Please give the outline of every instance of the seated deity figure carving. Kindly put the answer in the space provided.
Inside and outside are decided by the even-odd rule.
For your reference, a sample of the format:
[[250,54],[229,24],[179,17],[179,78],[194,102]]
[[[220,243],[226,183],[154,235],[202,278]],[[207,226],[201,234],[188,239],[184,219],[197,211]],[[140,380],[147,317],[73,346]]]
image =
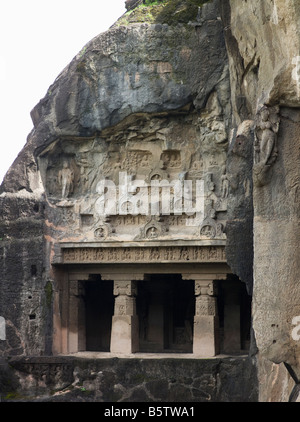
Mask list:
[[148,238],[156,238],[158,237],[158,233],[156,228],[155,227],[151,227],[148,231],[147,234]]
[[67,198],[72,191],[73,189],[74,172],[70,169],[67,162],[63,162],[63,168],[59,171],[58,180],[60,185],[62,189],[62,198]]

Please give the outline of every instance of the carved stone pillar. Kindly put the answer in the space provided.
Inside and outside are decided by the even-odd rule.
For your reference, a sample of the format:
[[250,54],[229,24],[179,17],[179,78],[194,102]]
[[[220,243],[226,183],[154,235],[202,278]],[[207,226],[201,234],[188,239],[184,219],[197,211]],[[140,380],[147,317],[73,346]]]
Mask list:
[[68,319],[68,353],[74,353],[85,350],[85,313],[83,297],[82,286],[78,281],[88,280],[88,274],[73,274],[69,276],[69,296]]
[[114,278],[114,291],[115,301],[114,314],[112,320],[111,343],[111,347],[110,349],[112,353],[128,354],[133,353],[138,351],[139,341],[139,334],[138,317],[136,313],[136,298],[137,292],[136,281],[119,279]]
[[214,280],[195,280],[195,291],[196,301],[194,321],[193,352],[195,354],[205,357],[213,357],[219,353],[219,322],[217,308],[216,288]]
[[217,291],[216,280],[226,279],[226,274],[222,273],[200,273],[196,274],[182,274],[182,278],[185,280],[195,280],[195,297],[196,301],[195,306],[193,341],[193,354],[203,357],[213,357],[219,353],[219,321],[217,307]]

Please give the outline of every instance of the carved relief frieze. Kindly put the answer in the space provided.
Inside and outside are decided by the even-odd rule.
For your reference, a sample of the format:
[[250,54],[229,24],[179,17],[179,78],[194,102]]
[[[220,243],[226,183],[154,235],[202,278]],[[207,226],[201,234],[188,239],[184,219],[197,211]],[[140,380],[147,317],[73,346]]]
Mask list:
[[62,209],[62,222],[67,225],[70,226],[74,224],[76,222],[74,210],[72,205],[68,206],[63,206]]
[[161,182],[161,181],[170,179],[169,178],[169,175],[164,169],[160,167],[156,167],[150,171],[148,176],[146,180],[146,182],[150,184],[153,181]]
[[94,234],[95,239],[99,240],[103,240],[107,238],[111,232],[111,230],[108,225],[101,225],[95,229]]
[[182,164],[180,151],[174,151],[176,150],[172,151],[164,151],[161,156],[161,161],[163,162],[164,168],[168,168],[172,169],[175,168],[180,168]]
[[[176,239],[185,240],[216,240],[225,238],[226,216],[228,193],[228,181],[225,166],[224,146],[214,142],[214,118],[207,127],[206,115],[203,115],[198,129],[196,116],[193,125],[190,118],[180,118],[172,116],[156,118],[149,116],[130,121],[125,129],[122,125],[116,134],[113,130],[102,131],[101,138],[79,139],[58,139],[39,157],[48,199],[55,210],[55,226],[65,225],[64,233],[57,236],[61,239],[92,242],[127,241],[143,240],[149,242],[156,240]],[[203,199],[210,203],[210,211],[197,209],[197,182],[203,182],[204,190]],[[122,184],[125,179],[127,184],[125,191]],[[139,250],[140,257],[146,253]]]
[[130,150],[126,152],[125,157],[122,162],[121,168],[127,171],[131,174],[136,173],[137,168],[147,169],[151,168],[153,164],[153,156],[151,152],[147,151],[136,151]]
[[174,247],[170,246],[148,247],[126,247],[122,248],[114,247],[90,247],[62,248],[61,263],[65,264],[76,263],[131,263],[142,262],[144,263],[159,262],[226,262],[225,249],[223,246],[188,246]]
[[95,240],[100,241],[106,240],[107,238],[111,237],[114,232],[114,230],[111,225],[110,223],[110,219],[106,217],[107,218],[99,218],[94,226],[94,236]]
[[140,229],[140,233],[137,237],[136,240],[143,239],[154,240],[164,235],[168,230],[168,229],[165,224],[161,223],[161,218],[157,217],[152,217],[154,218],[149,219],[148,223],[143,227]]
[[111,223],[114,227],[118,228],[118,226],[137,226],[146,224],[148,219],[146,215],[133,215],[129,214],[125,215],[119,215],[110,217]]

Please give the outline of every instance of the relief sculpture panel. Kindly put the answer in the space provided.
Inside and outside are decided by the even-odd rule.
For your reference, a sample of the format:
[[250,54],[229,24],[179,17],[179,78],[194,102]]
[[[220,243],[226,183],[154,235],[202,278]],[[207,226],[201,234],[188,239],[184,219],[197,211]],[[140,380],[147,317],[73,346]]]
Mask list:
[[155,120],[155,124],[149,118],[139,122],[140,126],[130,124],[117,130],[104,132],[100,138],[84,139],[59,139],[39,157],[42,177],[46,189],[48,200],[57,210],[56,216],[57,224],[65,224],[65,208],[73,215],[61,236],[64,241],[72,240],[93,242],[106,241],[142,241],[146,242],[176,239],[181,240],[224,240],[225,236],[228,184],[225,165],[224,145],[209,151],[205,142],[205,132],[203,132],[203,141],[194,142],[197,135],[197,118],[192,126],[189,118],[172,118],[171,116]]
[[168,246],[163,246],[159,247],[128,247],[124,248],[116,247],[99,247],[89,248],[85,247],[71,248],[63,248],[59,264],[60,263],[68,264],[73,263],[135,263],[143,263],[154,262],[156,263],[168,261],[181,263],[188,262],[203,262],[222,263],[226,262],[225,249],[221,246],[206,246],[201,247],[195,246],[178,247]]

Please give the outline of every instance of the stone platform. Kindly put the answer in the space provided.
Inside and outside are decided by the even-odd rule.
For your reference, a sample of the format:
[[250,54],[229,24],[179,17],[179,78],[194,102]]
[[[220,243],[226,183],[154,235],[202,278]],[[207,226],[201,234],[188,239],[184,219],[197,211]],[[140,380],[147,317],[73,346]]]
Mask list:
[[79,353],[72,356],[10,358],[7,364],[0,365],[1,395],[2,402],[119,402],[253,402],[257,402],[257,388],[256,369],[249,357],[241,356],[230,357],[222,356],[210,359],[197,359],[186,354],[181,355],[173,354],[136,354],[120,358],[111,354],[101,353]]

